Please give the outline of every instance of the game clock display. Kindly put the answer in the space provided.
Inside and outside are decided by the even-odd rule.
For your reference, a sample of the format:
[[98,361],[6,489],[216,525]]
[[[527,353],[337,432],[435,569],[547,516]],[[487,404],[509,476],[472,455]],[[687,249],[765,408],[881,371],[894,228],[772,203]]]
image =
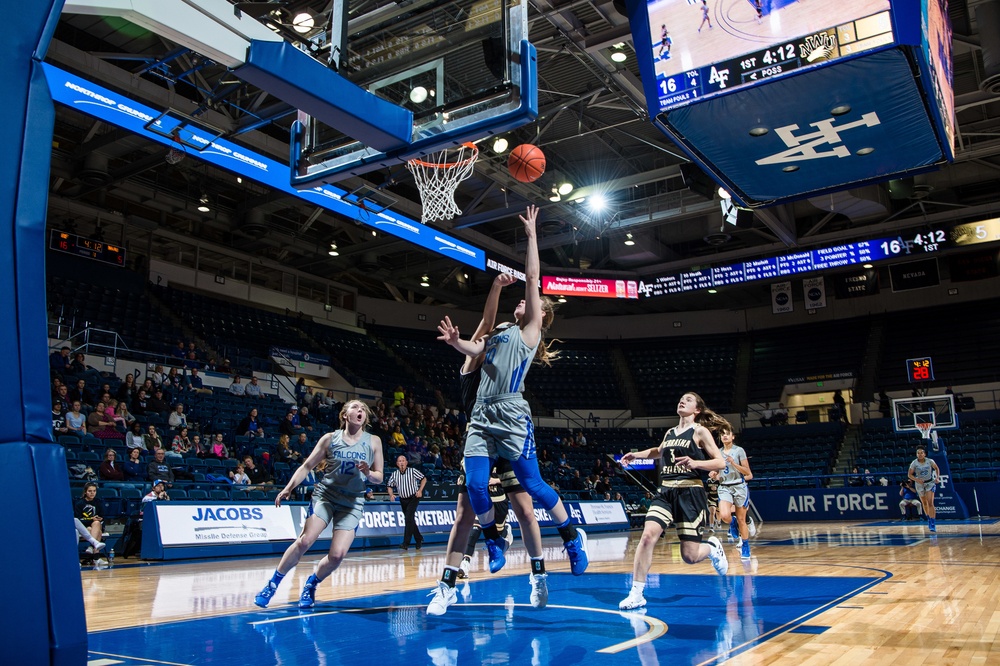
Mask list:
[[911,358],[906,361],[909,382],[914,383],[934,380],[934,375],[932,361],[931,357]]
[[99,261],[120,267],[125,267],[125,250],[117,246],[108,244],[102,241],[86,238],[70,233],[56,230],[51,230],[50,239],[49,249],[67,253]]

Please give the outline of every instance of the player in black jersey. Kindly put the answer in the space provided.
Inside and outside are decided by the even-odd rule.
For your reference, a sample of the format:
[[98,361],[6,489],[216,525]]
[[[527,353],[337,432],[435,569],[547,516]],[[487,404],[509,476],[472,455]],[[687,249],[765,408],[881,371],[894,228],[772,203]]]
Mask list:
[[[494,468],[518,521],[523,541],[531,559],[532,569],[529,580],[531,587],[530,601],[533,607],[544,607],[547,603],[548,594],[542,549],[541,534],[530,495],[519,485],[509,461],[500,458]],[[464,487],[463,473],[456,511],[456,520],[450,532],[444,571],[427,609],[428,615],[443,615],[449,606],[457,602],[456,584],[466,548],[476,546],[471,536],[477,518]],[[471,414],[477,398],[483,354],[476,356],[467,356],[460,372],[462,401],[467,414]],[[477,340],[489,334],[494,328],[501,289],[515,282],[515,277],[502,273],[495,278],[485,305],[482,320],[471,340]],[[494,519],[499,527],[503,521],[498,512]]]
[[663,458],[663,465],[660,476],[660,490],[646,514],[643,533],[635,555],[632,587],[628,597],[618,604],[621,610],[632,610],[644,607],[646,603],[643,592],[655,545],[664,530],[672,524],[676,526],[681,543],[681,556],[687,564],[694,564],[709,557],[718,574],[725,575],[728,570],[728,562],[722,545],[716,537],[708,537],[708,544],[701,543],[707,520],[707,497],[701,473],[725,469],[726,464],[711,432],[730,425],[727,421],[706,407],[703,398],[690,391],[682,396],[677,407],[680,423],[665,433],[663,440],[658,447],[623,455],[620,464],[625,465],[637,458]]

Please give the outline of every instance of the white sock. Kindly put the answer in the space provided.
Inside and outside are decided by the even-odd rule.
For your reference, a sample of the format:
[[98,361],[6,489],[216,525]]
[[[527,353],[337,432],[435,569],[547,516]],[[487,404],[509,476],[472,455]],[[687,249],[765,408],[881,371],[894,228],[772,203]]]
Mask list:
[[642,595],[646,584],[643,582],[633,582],[632,587],[630,594],[636,593],[634,594]]
[[90,541],[89,542],[91,543],[92,547],[96,548],[100,543],[96,538],[91,537]]

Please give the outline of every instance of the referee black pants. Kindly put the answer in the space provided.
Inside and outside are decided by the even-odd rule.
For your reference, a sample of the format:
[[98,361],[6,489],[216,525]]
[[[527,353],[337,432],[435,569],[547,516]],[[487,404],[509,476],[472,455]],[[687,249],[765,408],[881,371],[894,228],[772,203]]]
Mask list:
[[405,524],[403,539],[402,544],[404,548],[409,546],[411,538],[412,537],[418,547],[422,544],[423,538],[418,528],[415,517],[416,511],[420,500],[415,496],[407,498],[400,498],[401,506],[403,511]]

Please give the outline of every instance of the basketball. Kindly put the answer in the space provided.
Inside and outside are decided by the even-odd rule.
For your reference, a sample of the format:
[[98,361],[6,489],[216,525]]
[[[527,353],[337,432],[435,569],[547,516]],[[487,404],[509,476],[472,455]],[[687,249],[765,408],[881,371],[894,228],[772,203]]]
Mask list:
[[546,159],[543,151],[533,144],[522,144],[513,149],[508,159],[508,168],[512,176],[520,182],[529,183],[535,181],[544,173],[546,165]]

